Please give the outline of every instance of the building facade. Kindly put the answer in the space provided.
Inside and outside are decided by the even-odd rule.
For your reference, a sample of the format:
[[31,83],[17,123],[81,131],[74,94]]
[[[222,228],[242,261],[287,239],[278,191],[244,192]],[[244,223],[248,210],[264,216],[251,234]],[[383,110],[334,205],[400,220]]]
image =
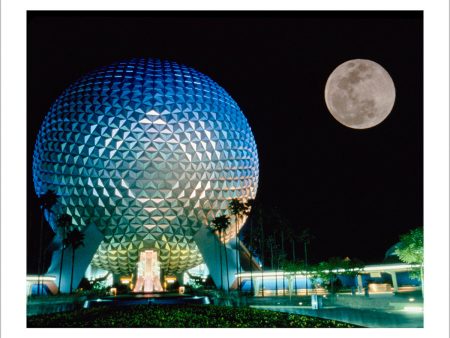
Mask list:
[[[90,262],[92,266],[120,274],[134,274],[141,252],[153,249],[162,271],[166,273],[179,273],[202,263],[203,259],[193,236],[217,216],[228,213],[229,199],[236,198],[242,201],[254,198],[257,190],[259,173],[257,148],[250,126],[236,102],[216,83],[207,76],[188,67],[171,62],[151,59],[133,59],[97,69],[84,76],[66,89],[52,105],[42,124],[35,146],[33,161],[33,175],[36,194],[41,197],[47,190],[54,190],[58,196],[58,202],[46,217],[57,236],[63,237],[56,221],[58,215],[66,213],[72,216],[73,226],[83,230],[93,224],[103,236]],[[233,225],[227,235],[227,240],[235,236]]]

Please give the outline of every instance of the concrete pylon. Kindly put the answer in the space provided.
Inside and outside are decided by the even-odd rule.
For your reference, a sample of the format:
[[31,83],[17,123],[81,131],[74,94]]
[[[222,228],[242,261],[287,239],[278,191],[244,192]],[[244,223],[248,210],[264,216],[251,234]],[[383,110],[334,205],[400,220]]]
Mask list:
[[261,286],[261,278],[257,277],[253,277],[252,279],[253,289],[253,295],[258,297]]
[[398,292],[398,285],[396,272],[394,271],[395,272],[390,272],[391,277],[393,286],[393,291],[394,293]]
[[359,274],[357,276],[357,281],[358,293],[362,293],[363,289],[362,276],[363,275]]
[[[86,270],[99,246],[104,237],[94,224],[91,224],[82,231],[85,234],[84,245],[76,249],[75,256],[73,282],[73,289],[76,289],[84,275]],[[65,293],[69,293],[70,291],[71,273],[72,265],[72,249],[70,246],[64,250],[64,254],[62,272],[60,292]],[[60,248],[61,244],[59,239],[59,247],[53,252],[51,263],[46,275],[55,277],[55,283],[58,287],[59,280],[61,257],[61,252]]]
[[[197,233],[194,237],[194,239],[198,247],[209,270],[211,276],[217,288],[222,288],[226,290],[230,289],[236,279],[236,268],[238,264],[236,260],[236,250],[229,244],[236,240],[232,238],[225,246],[225,251],[222,243],[220,242],[218,238],[210,229],[203,227]],[[222,257],[222,274],[221,271],[221,266],[220,261]],[[228,262],[228,280],[227,277],[227,260]],[[221,278],[221,273],[222,275],[222,281]]]
[[175,276],[180,286],[183,286],[184,284],[184,272],[178,272],[180,273],[175,273]]

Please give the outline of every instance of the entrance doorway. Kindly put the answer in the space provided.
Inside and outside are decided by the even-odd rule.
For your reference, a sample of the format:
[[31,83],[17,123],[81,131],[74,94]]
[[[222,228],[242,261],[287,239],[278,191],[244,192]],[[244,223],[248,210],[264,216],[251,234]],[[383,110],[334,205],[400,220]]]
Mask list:
[[160,266],[157,257],[157,252],[153,250],[146,250],[141,252],[139,261],[137,264],[137,279],[135,287],[133,291],[136,292],[146,292],[163,291],[160,280]]

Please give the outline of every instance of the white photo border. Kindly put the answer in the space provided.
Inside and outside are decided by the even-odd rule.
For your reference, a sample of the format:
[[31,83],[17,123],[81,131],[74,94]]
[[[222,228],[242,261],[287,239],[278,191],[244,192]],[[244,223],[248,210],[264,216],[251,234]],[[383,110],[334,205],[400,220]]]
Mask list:
[[[226,330],[196,329],[189,330],[179,329],[26,329],[26,316],[25,276],[26,270],[26,109],[26,10],[424,10],[424,18],[424,179],[425,257],[426,270],[425,329],[369,329],[362,332],[358,329],[304,329],[300,332],[296,329],[283,330],[283,335],[290,336],[306,334],[310,337],[321,337],[331,333],[335,337],[381,337],[448,337],[449,299],[449,75],[449,0],[381,0],[366,2],[355,0],[325,0],[294,3],[287,0],[248,2],[237,0],[215,2],[203,0],[154,2],[148,1],[87,0],[69,1],[41,0],[6,0],[2,2],[1,21],[1,332],[4,337],[21,337],[25,336],[44,337],[76,337],[85,333],[108,337],[121,337],[126,333],[134,337],[173,334],[189,337],[212,334],[227,335],[231,332]],[[252,329],[241,333],[267,336],[279,333],[269,329]]]

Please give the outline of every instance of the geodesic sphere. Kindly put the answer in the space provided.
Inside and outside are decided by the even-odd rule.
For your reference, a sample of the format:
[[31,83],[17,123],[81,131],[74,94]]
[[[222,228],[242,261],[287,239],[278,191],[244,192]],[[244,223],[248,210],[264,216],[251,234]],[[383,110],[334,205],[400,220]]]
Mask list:
[[236,103],[222,88],[208,77],[190,68],[171,62],[148,59],[134,59],[101,68],[83,77],[65,90],[52,106],[39,131],[33,158],[33,174],[36,193],[40,196],[50,189],[59,194],[57,212],[71,214],[75,225],[82,227],[94,223],[105,236],[93,258],[92,264],[115,273],[129,273],[134,272],[140,250],[157,249],[162,269],[168,272],[181,272],[204,261],[193,239],[196,232],[215,217],[227,213],[228,201],[234,197],[243,201],[255,197],[258,183],[258,159],[255,141],[246,119]]

